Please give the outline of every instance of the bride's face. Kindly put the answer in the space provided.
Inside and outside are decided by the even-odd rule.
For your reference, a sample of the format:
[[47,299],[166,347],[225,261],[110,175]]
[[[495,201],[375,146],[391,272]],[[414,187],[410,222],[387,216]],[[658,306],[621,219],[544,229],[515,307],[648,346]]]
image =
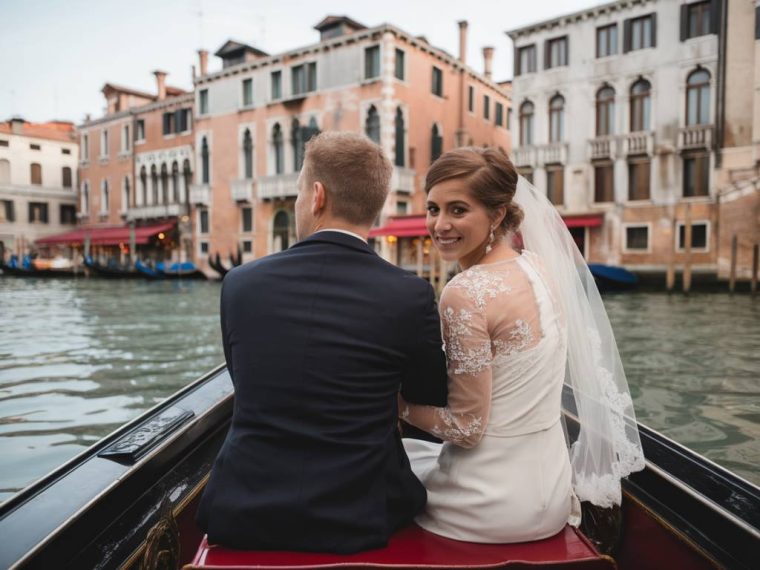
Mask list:
[[448,179],[432,187],[427,198],[427,212],[426,225],[435,245],[443,259],[447,261],[459,261],[460,265],[465,268],[477,262],[484,254],[490,234],[491,221],[488,210],[473,197],[465,181],[457,179]]

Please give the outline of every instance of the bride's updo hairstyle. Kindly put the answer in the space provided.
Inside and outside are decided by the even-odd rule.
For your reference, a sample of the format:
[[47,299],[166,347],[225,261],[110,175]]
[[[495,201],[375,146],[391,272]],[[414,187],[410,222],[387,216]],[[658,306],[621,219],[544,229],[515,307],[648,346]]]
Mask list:
[[429,193],[432,187],[446,180],[457,179],[463,180],[474,197],[493,215],[501,207],[506,208],[506,214],[496,233],[506,234],[516,232],[523,218],[523,213],[520,207],[512,202],[516,189],[518,176],[512,163],[502,151],[491,148],[471,147],[462,147],[444,153],[433,163],[428,171],[425,182],[425,193]]

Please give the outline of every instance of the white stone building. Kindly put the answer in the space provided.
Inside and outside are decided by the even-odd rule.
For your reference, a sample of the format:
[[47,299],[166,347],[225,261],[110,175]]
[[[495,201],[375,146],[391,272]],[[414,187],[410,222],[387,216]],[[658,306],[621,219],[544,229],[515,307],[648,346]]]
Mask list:
[[14,253],[22,256],[32,250],[36,239],[71,229],[76,223],[77,204],[76,179],[79,151],[74,135],[74,124],[63,122],[53,122],[41,124],[29,123],[18,117],[0,124],[0,239],[7,255]]
[[[663,272],[670,263],[682,263],[685,253],[696,272],[714,273],[717,265],[715,158],[723,140],[725,81],[725,49],[720,40],[726,33],[725,5],[719,0],[621,0],[507,32],[515,47],[515,74],[513,85],[514,119],[512,123],[515,165],[554,201],[589,261],[622,265],[643,272]],[[685,252],[685,225],[691,225],[691,249]]]

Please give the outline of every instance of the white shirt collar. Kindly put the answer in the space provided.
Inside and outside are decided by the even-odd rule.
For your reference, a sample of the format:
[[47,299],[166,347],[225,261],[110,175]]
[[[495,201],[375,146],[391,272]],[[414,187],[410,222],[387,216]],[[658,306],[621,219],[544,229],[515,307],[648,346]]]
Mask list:
[[313,235],[318,233],[327,231],[336,232],[342,233],[356,238],[360,240],[365,243],[368,243],[365,238],[353,232],[347,230],[332,228],[323,228],[314,233]]

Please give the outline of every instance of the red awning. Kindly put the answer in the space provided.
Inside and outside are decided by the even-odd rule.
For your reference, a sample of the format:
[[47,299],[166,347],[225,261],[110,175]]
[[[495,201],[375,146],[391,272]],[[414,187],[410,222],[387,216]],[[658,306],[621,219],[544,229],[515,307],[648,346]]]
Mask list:
[[369,237],[388,236],[405,237],[426,236],[428,233],[425,223],[426,215],[418,215],[395,217],[391,218],[386,225],[381,227],[372,229],[369,234]]
[[568,228],[589,227],[598,227],[602,225],[603,219],[603,214],[594,214],[590,215],[571,216],[563,217],[563,220]]
[[[109,245],[130,244],[130,226],[113,226],[111,227],[95,227],[89,228],[85,227],[61,234],[46,237],[36,240],[37,245],[69,245],[82,244],[89,237],[91,245]],[[166,232],[174,228],[175,222],[135,227],[135,243],[139,245],[147,244],[152,237],[162,232]]]

